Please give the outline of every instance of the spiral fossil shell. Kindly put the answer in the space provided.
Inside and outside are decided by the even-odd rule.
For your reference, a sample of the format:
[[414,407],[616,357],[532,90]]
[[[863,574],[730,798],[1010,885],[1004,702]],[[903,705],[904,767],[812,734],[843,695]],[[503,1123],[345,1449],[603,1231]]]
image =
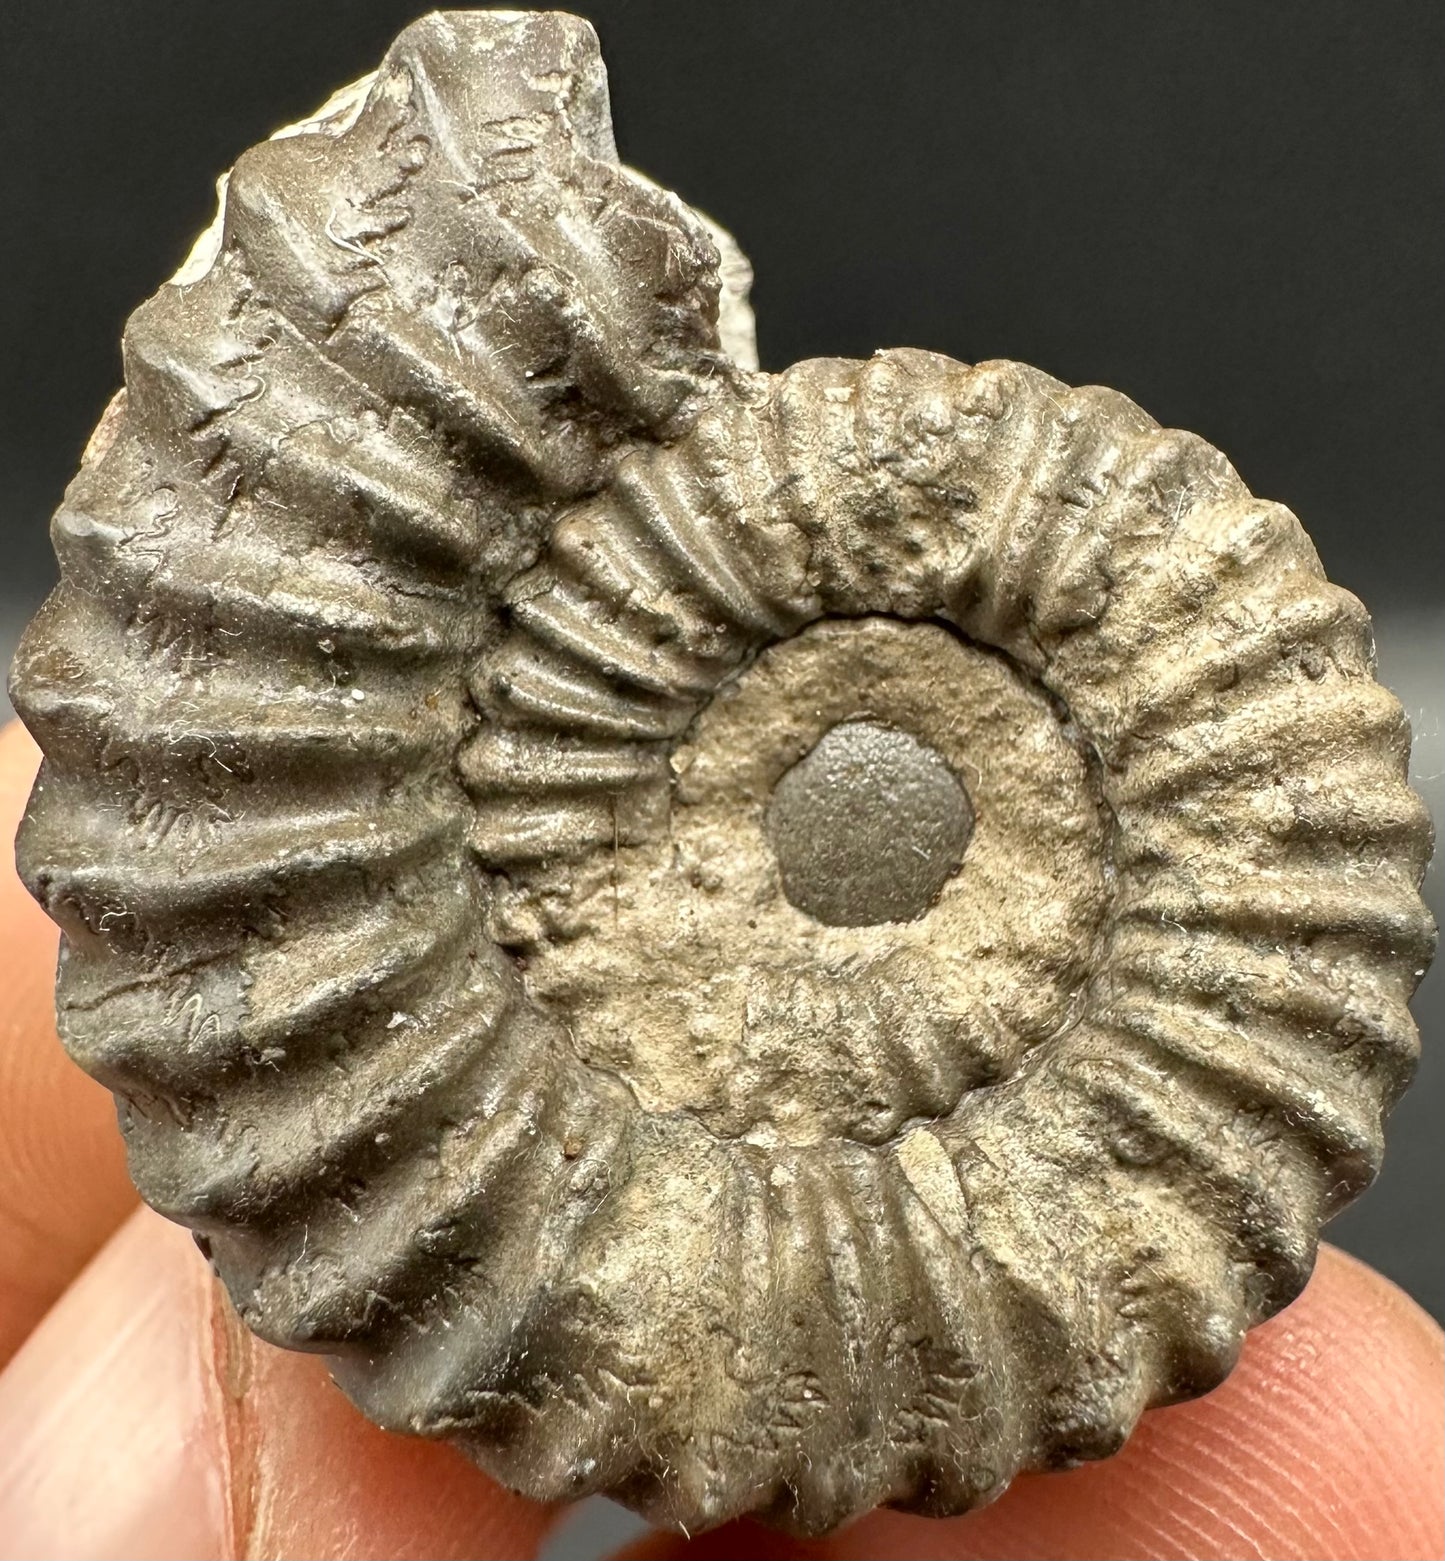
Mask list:
[[1246,1328],[1291,1300],[1309,1274],[1318,1224],[1368,1183],[1417,1043],[1406,1005],[1434,940],[1418,894],[1430,827],[1405,779],[1409,729],[1374,676],[1368,618],[1323,572],[1294,516],[1251,495],[1219,453],[1104,389],[1071,389],[1030,368],[901,351],[757,374],[736,287],[719,338],[719,236],[675,199],[617,164],[593,33],[568,16],[454,13],[408,27],[374,76],[236,164],[217,227],[126,329],[125,379],[53,524],[63,577],[17,657],[14,700],[47,754],[20,842],[26,881],[64,931],[58,1004],[66,1046],[117,1095],[135,1180],[149,1203],[196,1230],[244,1319],[266,1339],[330,1354],[342,1387],[382,1425],[454,1439],[503,1481],[542,1498],[606,1490],[658,1520],[696,1529],[743,1512],[818,1531],[878,1502],[949,1514],[994,1497],[1018,1469],[1057,1467],[1116,1450],[1144,1408],[1207,1390],[1229,1371]]

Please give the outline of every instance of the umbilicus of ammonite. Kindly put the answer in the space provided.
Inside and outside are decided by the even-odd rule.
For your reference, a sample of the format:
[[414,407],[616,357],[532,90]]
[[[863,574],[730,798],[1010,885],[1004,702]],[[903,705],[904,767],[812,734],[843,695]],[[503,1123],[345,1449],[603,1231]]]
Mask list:
[[1434,937],[1417,892],[1431,834],[1406,778],[1408,725],[1374,677],[1370,625],[1357,600],[1328,583],[1295,517],[1251,495],[1221,454],[1104,389],[1070,389],[1032,368],[902,351],[756,371],[742,257],[723,233],[616,160],[595,36],[574,17],[499,12],[433,15],[405,30],[377,71],[236,163],[215,226],[125,331],[125,378],[53,523],[63,577],[17,657],[14,700],[47,754],[19,847],[26,880],[64,932],[58,1003],[67,1048],[117,1095],[134,1178],[151,1205],[193,1228],[247,1324],[276,1343],[328,1353],[343,1389],[381,1425],[454,1440],[501,1480],[540,1499],[607,1491],[658,1521],[695,1530],[741,1513],[816,1532],[877,1503],[950,1514],[995,1497],[1015,1474],[1110,1454],[1146,1408],[1206,1391],[1231,1369],[1247,1327],[1289,1302],[1309,1275],[1318,1225],[1369,1182],[1417,1044],[1407,1006]]

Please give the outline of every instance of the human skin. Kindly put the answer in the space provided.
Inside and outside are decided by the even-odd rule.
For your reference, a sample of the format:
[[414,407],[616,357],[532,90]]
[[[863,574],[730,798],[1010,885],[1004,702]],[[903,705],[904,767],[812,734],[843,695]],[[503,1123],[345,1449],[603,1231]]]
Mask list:
[[[54,1034],[51,995],[57,933],[16,880],[8,855],[0,865],[0,1363],[0,1557],[516,1557],[533,1556],[557,1513],[501,1490],[450,1448],[386,1434],[368,1424],[333,1387],[320,1360],[267,1347],[242,1328],[186,1233],[135,1203],[108,1094],[67,1061]],[[942,1523],[880,1511],[823,1540],[802,1543],[741,1524],[693,1540],[652,1534],[625,1554],[654,1561],[685,1557],[1161,1558],[1439,1557],[1445,1549],[1442,1333],[1415,1303],[1369,1268],[1325,1247],[1312,1283],[1289,1309],[1251,1334],[1234,1375],[1206,1398],[1148,1415],[1120,1456],[1067,1474],[1026,1477],[986,1511]],[[11,839],[39,759],[30,738],[13,724],[0,733],[0,834]]]

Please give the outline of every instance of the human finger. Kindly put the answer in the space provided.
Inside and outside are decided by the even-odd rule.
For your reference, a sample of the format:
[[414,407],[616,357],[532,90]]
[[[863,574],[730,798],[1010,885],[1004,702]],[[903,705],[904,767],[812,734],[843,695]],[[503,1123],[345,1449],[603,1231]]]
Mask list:
[[824,1539],[799,1543],[745,1524],[728,1525],[692,1542],[655,1535],[622,1553],[633,1561],[703,1561],[746,1554],[755,1561],[922,1557],[954,1561],[1222,1558],[1270,1558],[1439,1558],[1445,1545],[1445,1441],[1440,1412],[1445,1377],[1440,1330],[1414,1302],[1375,1272],[1333,1249],[1324,1248],[1313,1280],[1293,1306],[1251,1334],[1236,1372],[1209,1396],[1146,1416],[1122,1454],[1068,1473],[1021,1478],[995,1505],[967,1517],[939,1522],[879,1511]]
[[0,1378],[0,1446],[8,1449],[0,1475],[0,1554],[33,1558],[265,1558],[525,1558],[533,1555],[553,1513],[503,1490],[451,1448],[381,1431],[364,1420],[331,1383],[320,1360],[265,1346],[241,1326],[186,1233],[144,1208],[130,1217],[46,1318]]
[[111,1096],[67,1060],[55,1033],[53,990],[59,933],[21,885],[9,850],[39,762],[39,751],[18,722],[0,729],[0,1001],[0,1364],[7,1361],[57,1296],[135,1204]]

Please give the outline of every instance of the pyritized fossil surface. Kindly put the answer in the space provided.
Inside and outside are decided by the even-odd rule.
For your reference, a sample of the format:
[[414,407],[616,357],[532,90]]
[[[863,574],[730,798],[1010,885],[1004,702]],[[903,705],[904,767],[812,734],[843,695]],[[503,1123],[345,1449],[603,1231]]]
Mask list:
[[53,524],[63,577],[18,655],[14,699],[47,754],[20,842],[25,878],[63,930],[59,1022],[74,1058],[116,1092],[135,1180],[149,1203],[196,1230],[245,1321],[269,1340],[330,1353],[342,1387],[382,1425],[454,1439],[504,1482],[544,1499],[607,1490],[657,1520],[696,1529],[743,1512],[818,1531],[878,1502],[948,1514],[994,1497],[1018,1469],[1059,1467],[1116,1450],[1143,1409],[1207,1390],[1230,1370],[1245,1331],[1301,1289],[1321,1222],[1368,1183],[1417,1042],[1406,1005],[1434,940],[1418,891],[1430,829],[1405,779],[1408,726],[1375,677],[1367,616],[1324,575],[1295,517],[1252,496],[1220,454],[1104,389],[1071,389],[1030,368],[904,351],[756,372],[742,258],[723,233],[617,162],[594,35],[569,16],[456,13],[409,27],[374,74],[238,162],[215,225],[125,332],[125,379]]

